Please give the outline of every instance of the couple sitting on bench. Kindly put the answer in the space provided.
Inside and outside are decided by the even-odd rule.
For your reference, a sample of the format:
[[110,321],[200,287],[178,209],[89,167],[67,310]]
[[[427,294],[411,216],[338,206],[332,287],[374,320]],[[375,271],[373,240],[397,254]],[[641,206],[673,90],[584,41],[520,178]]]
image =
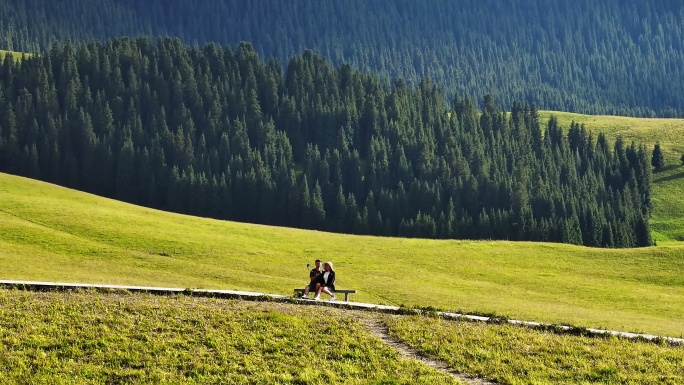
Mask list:
[[321,261],[317,259],[315,262],[315,266],[310,272],[310,283],[305,288],[302,298],[308,298],[308,294],[312,291],[315,292],[314,300],[320,300],[320,296],[321,292],[325,293],[331,296],[330,301],[336,301],[336,298],[334,294],[335,288],[335,274],[332,262],[326,262],[323,266],[323,270],[321,270]]

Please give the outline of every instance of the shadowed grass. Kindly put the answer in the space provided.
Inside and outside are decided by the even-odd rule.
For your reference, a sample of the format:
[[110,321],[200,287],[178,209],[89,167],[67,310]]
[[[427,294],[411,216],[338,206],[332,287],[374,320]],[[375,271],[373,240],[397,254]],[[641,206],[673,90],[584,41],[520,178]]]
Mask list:
[[684,297],[684,246],[674,244],[662,247],[628,250],[593,249],[568,245],[521,242],[444,241],[353,236],[210,220],[146,209],[27,179],[0,174],[0,260],[3,279],[35,280],[249,290],[262,292],[291,294],[293,288],[304,286],[307,275],[306,263],[318,258],[335,262],[339,287],[360,290],[354,300],[410,306],[434,306],[446,309],[496,313],[522,319],[679,336],[684,335],[684,325],[681,320]]

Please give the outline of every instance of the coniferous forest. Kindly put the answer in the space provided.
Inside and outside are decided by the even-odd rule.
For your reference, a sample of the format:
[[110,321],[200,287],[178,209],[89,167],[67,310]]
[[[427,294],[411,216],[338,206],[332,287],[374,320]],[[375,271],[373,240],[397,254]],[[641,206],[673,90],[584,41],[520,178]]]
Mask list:
[[413,237],[552,241],[607,247],[646,246],[652,244],[649,231],[651,160],[645,147],[606,139],[575,124],[564,131],[554,119],[540,123],[534,104],[514,101],[509,112],[503,112],[490,95],[480,101],[460,96],[447,98],[438,85],[424,79],[413,86],[402,80],[387,81],[376,74],[362,72],[347,64],[336,67],[310,50],[290,58],[287,63],[264,59],[246,42],[234,48],[215,45],[189,46],[176,39],[125,38],[104,42],[53,44],[45,53],[15,61],[7,55],[0,69],[0,171],[32,177],[141,205],[214,218],[350,233]]
[[465,95],[480,102],[484,94],[493,94],[507,111],[515,100],[535,103],[539,108],[596,114],[673,117],[684,116],[684,85],[681,64],[684,60],[684,3],[680,0],[427,0],[262,0],[256,1],[234,0],[24,0],[0,2],[0,48],[29,52],[46,52],[52,42],[104,40],[121,36],[174,36],[189,44],[216,43],[235,47],[241,41],[250,41],[260,55],[286,63],[293,54],[302,54],[305,49],[312,49],[338,65],[346,63],[365,71],[373,71],[388,79],[399,77],[416,86],[426,76],[443,88],[448,96]]

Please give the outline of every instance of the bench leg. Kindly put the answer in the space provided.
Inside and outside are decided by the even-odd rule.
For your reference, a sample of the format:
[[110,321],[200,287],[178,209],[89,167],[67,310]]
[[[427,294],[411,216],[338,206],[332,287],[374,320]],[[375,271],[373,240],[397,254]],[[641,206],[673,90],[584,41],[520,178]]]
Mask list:
[[345,302],[348,302],[348,299],[349,293],[345,293]]

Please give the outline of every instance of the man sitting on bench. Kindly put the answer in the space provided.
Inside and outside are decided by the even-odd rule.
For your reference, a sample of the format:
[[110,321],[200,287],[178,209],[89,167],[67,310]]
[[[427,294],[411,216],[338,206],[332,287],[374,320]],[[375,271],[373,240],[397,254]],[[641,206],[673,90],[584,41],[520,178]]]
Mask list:
[[302,298],[307,298],[310,291],[317,293],[320,286],[319,280],[322,274],[321,265],[321,260],[317,259],[315,262],[315,266],[310,272],[310,282],[305,288],[303,293]]

